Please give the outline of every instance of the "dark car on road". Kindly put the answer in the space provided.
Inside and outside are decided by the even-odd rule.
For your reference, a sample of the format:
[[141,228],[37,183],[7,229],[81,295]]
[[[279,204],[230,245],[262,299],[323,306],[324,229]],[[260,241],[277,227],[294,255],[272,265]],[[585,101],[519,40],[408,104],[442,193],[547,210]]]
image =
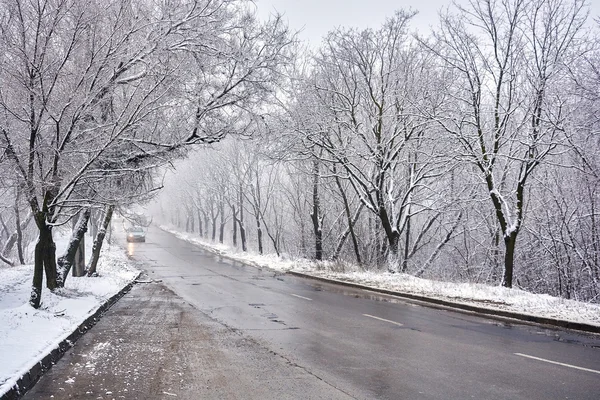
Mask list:
[[127,231],[127,241],[130,242],[145,242],[145,233],[142,227],[138,226],[131,226]]

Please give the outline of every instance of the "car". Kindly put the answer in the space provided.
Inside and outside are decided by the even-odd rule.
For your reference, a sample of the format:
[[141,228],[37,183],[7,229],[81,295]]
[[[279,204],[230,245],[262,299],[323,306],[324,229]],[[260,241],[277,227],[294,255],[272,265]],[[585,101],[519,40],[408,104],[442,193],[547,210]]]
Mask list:
[[142,227],[138,226],[131,226],[127,231],[127,241],[130,242],[145,242],[145,233]]

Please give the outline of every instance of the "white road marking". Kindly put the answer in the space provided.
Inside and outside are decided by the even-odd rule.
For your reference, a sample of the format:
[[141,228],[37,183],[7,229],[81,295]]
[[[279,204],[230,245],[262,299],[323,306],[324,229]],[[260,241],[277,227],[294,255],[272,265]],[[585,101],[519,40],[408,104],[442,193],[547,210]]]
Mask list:
[[313,299],[309,298],[302,296],[294,294],[290,294],[295,297],[296,297],[310,301],[313,301],[311,300]]
[[581,367],[569,364],[554,361],[541,358],[524,354],[520,353],[514,353],[515,355],[523,357],[540,361],[552,364],[558,365],[575,369],[594,373],[600,374],[600,371]]
[[404,324],[393,321],[381,318],[367,314],[363,314],[363,316],[364,316],[378,320],[386,322],[397,325],[398,326],[404,326],[402,325]]

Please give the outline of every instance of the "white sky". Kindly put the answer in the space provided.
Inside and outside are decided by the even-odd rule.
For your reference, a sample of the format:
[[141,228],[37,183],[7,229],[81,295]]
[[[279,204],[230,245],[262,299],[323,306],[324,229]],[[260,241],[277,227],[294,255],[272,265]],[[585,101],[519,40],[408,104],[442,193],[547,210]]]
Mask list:
[[[417,30],[423,34],[427,34],[432,26],[437,24],[439,10],[451,4],[451,0],[255,0],[259,16],[265,19],[276,12],[282,13],[293,30],[303,30],[299,38],[309,41],[313,46],[317,46],[324,35],[336,27],[377,28],[385,21],[386,17],[392,16],[395,10],[412,8],[420,13],[412,20],[411,31]],[[592,11],[592,15],[597,17],[600,13],[600,0],[588,0]]]

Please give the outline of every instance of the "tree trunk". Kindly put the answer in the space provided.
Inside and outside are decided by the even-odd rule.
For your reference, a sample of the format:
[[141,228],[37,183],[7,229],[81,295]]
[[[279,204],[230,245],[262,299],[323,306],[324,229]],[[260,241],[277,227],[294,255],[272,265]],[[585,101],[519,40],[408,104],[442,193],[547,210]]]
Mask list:
[[198,233],[200,237],[203,237],[204,235],[203,223],[201,214],[200,210],[197,210],[198,220]]
[[244,221],[240,219],[238,222],[240,231],[240,237],[242,245],[242,251],[245,252],[247,251],[247,242],[246,231],[243,222]]
[[313,209],[311,214],[311,218],[313,225],[313,230],[315,237],[315,259],[319,261],[323,259],[322,234],[322,221],[320,208],[319,187],[319,165],[317,160],[313,160]]
[[99,222],[97,214],[93,209],[92,211],[89,222],[91,235],[92,237],[96,237],[98,232],[98,226]]
[[231,206],[231,207],[233,219],[232,218],[233,226],[232,238],[233,246],[237,248],[237,228],[238,224],[237,219],[237,213],[236,209],[234,205]]
[[209,232],[209,219],[208,214],[204,212],[203,214],[204,220],[204,229],[205,233],[204,237],[208,238]]
[[24,265],[25,263],[23,251],[23,236],[21,227],[20,216],[18,205],[18,194],[17,199],[15,203],[15,207],[14,211],[15,213],[16,229],[16,239],[17,251],[20,264]]
[[512,288],[513,278],[514,262],[515,250],[516,244],[517,232],[513,232],[504,239],[505,245],[504,275],[503,277],[502,286],[509,288]]
[[402,263],[401,272],[404,273],[407,271],[408,265],[410,240],[411,226],[410,207],[410,203],[408,206],[405,232],[405,236],[404,253]]
[[55,257],[56,257],[56,246],[52,237],[52,228],[46,222],[46,213],[42,212],[37,212],[35,216],[36,224],[39,231],[39,237],[34,252],[34,272],[32,288],[29,302],[31,306],[37,309],[41,304],[42,287],[44,271],[46,275],[46,285],[49,290],[53,290],[57,288],[57,273]]
[[219,243],[223,244],[224,238],[224,233],[226,221],[225,222],[224,206],[224,202],[220,200],[219,206],[220,212],[220,216],[219,237]]
[[111,221],[114,209],[114,205],[110,205],[106,207],[106,208],[102,224],[95,238],[94,243],[92,249],[92,253],[87,274],[89,276],[95,276],[100,253],[106,233]]
[[[68,246],[65,252],[58,260],[58,264],[59,268],[58,273],[58,285],[63,288],[67,277],[67,276],[75,261],[76,254],[79,248],[79,245],[87,229],[87,224],[90,217],[90,209],[88,208],[81,213],[74,229]],[[76,276],[83,276],[84,273],[81,275]]]
[[212,233],[211,237],[212,241],[215,241],[216,237],[217,222],[217,218],[215,217],[213,218],[212,219]]
[[245,252],[247,251],[247,241],[246,230],[244,224],[244,217],[243,198],[242,183],[240,183],[239,188],[239,199],[238,197],[239,205],[238,203],[239,209],[239,219],[238,221],[240,233],[240,237],[242,244],[242,251]]
[[273,236],[273,235],[269,229],[267,224],[265,220],[264,221],[264,216],[261,216],[262,222],[263,220],[263,225],[268,236],[270,238],[277,256],[280,256],[279,243],[279,238],[278,240],[279,235]]
[[[13,247],[16,244],[18,236],[18,232],[16,231],[10,235],[1,251],[2,255],[7,259]],[[19,225],[21,232],[27,227],[33,218],[33,213],[29,213],[26,219]]]
[[72,277],[81,277],[86,275],[85,268],[85,235],[86,234],[82,235],[75,255],[74,262],[72,270]]
[[261,226],[259,213],[257,211],[255,219],[256,217],[257,234],[258,248],[259,254],[263,255],[263,248],[262,231]]
[[[342,249],[349,234],[352,240],[353,247],[356,259],[358,265],[362,265],[362,259],[359,245],[357,237],[355,232],[354,227],[360,216],[364,204],[360,203],[358,208],[353,217],[351,214],[348,220],[348,227],[343,234],[339,241],[333,256],[332,259],[338,259]],[[351,211],[348,208],[347,212]]]

